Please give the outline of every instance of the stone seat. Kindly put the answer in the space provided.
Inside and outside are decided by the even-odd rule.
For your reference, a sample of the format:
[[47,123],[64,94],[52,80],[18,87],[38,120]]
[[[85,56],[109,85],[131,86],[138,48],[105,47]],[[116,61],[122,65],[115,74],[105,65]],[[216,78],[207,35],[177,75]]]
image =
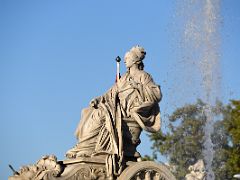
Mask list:
[[60,180],[87,180],[94,179],[103,180],[107,179],[106,174],[105,156],[98,156],[96,157],[80,157],[73,159],[67,159],[63,161],[62,160],[63,167],[64,165],[64,170],[61,175],[60,177],[57,177],[53,179]]

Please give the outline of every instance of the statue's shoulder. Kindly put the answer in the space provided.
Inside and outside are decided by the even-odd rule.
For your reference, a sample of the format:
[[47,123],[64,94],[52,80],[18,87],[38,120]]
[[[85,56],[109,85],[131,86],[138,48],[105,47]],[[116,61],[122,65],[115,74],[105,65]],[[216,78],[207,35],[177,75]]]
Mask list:
[[146,71],[142,70],[143,71],[139,71],[138,76],[139,81],[141,81],[143,83],[147,81],[151,81],[152,80],[152,76],[148,73]]
[[140,72],[139,70],[139,75],[144,76],[150,76],[151,78],[151,75],[147,72],[143,70],[141,70]]
[[[136,75],[133,76],[135,77],[132,77],[136,82],[144,84],[147,82],[153,81],[152,80],[152,76],[150,74],[143,70],[139,71]],[[120,80],[122,82],[124,82],[131,77],[128,72],[123,75],[122,76]]]

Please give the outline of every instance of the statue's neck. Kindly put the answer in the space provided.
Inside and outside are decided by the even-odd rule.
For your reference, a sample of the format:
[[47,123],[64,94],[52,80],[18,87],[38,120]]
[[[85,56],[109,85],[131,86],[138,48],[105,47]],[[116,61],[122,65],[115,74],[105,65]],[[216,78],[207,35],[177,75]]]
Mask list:
[[139,69],[137,65],[132,66],[130,69],[129,67],[129,72],[130,76],[134,77],[135,75],[139,73],[140,70]]

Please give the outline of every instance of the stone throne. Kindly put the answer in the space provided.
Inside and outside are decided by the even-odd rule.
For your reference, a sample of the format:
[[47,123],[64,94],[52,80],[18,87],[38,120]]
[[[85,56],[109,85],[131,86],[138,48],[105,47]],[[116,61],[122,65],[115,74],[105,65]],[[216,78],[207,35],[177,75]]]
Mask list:
[[[165,165],[149,161],[141,161],[141,155],[136,149],[140,142],[140,135],[142,130],[154,133],[160,130],[160,112],[159,103],[162,96],[160,88],[153,80],[150,74],[144,71],[144,66],[143,61],[146,54],[145,49],[139,46],[135,46],[126,53],[124,60],[127,71],[120,79],[119,69],[117,73],[116,83],[103,95],[92,100],[89,107],[83,110],[80,122],[76,130],[75,134],[78,140],[77,144],[66,153],[67,160],[57,161],[55,155],[45,156],[33,165],[22,167],[19,171],[15,171],[13,176],[9,177],[9,180],[26,180],[31,179],[42,180],[66,180],[115,179],[123,180],[138,179],[150,179],[175,180],[174,176],[170,172]],[[121,58],[117,58],[117,67],[119,68],[120,59]]]

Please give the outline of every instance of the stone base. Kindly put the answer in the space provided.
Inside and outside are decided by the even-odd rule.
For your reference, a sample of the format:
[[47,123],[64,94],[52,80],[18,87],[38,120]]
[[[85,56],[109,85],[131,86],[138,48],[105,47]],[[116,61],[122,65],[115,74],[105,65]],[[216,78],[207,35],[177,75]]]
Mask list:
[[127,166],[120,175],[119,177],[107,177],[106,166],[105,162],[106,156],[91,157],[81,157],[73,159],[69,159],[62,161],[55,161],[57,160],[48,156],[41,159],[34,165],[24,167],[26,168],[21,168],[17,175],[9,177],[9,180],[114,180],[150,180],[176,180],[175,178],[164,164],[161,164],[150,161],[134,162],[127,162],[126,165]]
[[81,157],[73,159],[69,159],[62,161],[56,161],[56,159],[52,160],[48,158],[43,158],[38,161],[35,165],[32,165],[26,166],[22,168],[17,172],[16,172],[14,176],[10,176],[8,180],[88,180],[95,179],[102,180],[109,179],[106,173],[105,158],[104,156],[101,156],[97,157],[92,157],[94,158],[86,157]]

